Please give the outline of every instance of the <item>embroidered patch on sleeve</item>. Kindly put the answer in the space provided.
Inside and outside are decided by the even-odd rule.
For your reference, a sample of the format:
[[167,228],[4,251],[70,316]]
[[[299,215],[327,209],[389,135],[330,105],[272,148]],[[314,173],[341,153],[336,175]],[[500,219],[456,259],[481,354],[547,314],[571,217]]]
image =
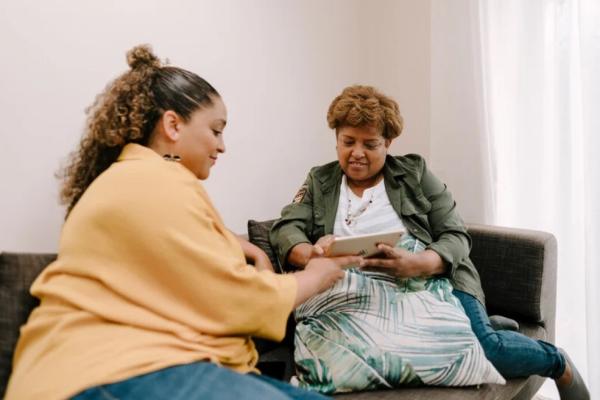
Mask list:
[[305,184],[303,184],[294,197],[293,202],[295,204],[300,203],[303,199],[304,198],[307,191],[307,185]]

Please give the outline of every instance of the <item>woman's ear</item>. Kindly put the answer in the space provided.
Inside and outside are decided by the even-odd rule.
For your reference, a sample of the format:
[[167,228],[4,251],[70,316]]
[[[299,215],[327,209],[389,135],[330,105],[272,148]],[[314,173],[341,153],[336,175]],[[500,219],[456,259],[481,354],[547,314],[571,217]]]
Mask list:
[[161,118],[161,124],[165,135],[167,139],[174,142],[178,140],[180,135],[179,130],[179,124],[182,122],[178,114],[171,110],[166,110],[163,114]]
[[385,141],[384,141],[386,149],[388,149],[391,143],[391,139],[385,139]]

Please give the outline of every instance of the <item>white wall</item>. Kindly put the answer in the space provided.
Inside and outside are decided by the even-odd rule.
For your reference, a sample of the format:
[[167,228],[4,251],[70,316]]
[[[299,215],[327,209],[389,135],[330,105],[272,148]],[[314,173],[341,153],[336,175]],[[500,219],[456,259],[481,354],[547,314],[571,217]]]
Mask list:
[[404,120],[404,129],[400,137],[391,144],[390,153],[395,154],[418,153],[429,159],[430,153],[430,7],[429,1],[408,0],[404,1],[393,0],[385,1],[361,1],[363,53],[360,74],[361,81],[370,83],[398,101]]
[[438,0],[431,2],[431,93],[430,166],[439,178],[447,184],[458,205],[458,210],[466,222],[493,223],[493,196],[489,182],[493,181],[484,121],[480,119],[484,105],[481,78],[481,66],[478,55],[479,44],[476,40],[480,33],[472,31],[478,26],[477,17],[478,8],[476,0],[456,0],[452,2]]
[[206,185],[227,224],[235,231],[244,232],[247,219],[275,218],[283,204],[290,201],[310,166],[335,159],[333,134],[326,128],[325,114],[330,101],[347,85],[358,83],[374,84],[398,99],[406,121],[406,131],[393,147],[395,153],[417,152],[429,156],[429,48],[430,44],[429,1],[361,0],[145,1],[44,1],[8,0],[0,2],[0,115],[2,122],[0,133],[0,177],[2,184],[0,199],[0,250],[25,251],[55,251],[64,212],[57,204],[58,182],[53,176],[66,155],[74,149],[82,131],[85,108],[108,81],[126,69],[125,51],[138,43],[151,43],[157,55],[203,76],[220,91],[230,111],[225,137],[228,152],[220,158]]

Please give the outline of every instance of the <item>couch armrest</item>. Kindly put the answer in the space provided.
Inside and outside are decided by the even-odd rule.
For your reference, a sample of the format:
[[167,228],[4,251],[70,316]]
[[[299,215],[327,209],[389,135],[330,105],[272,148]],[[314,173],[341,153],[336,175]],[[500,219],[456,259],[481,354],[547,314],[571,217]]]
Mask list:
[[555,237],[549,233],[537,231],[484,225],[468,224],[468,230],[473,240],[471,258],[480,274],[483,288],[486,298],[486,305],[490,314],[500,314],[545,326],[550,342],[554,340],[556,301],[557,245]]
[[30,295],[29,290],[32,283],[41,271],[56,258],[56,254],[37,254],[0,252],[0,398],[3,398],[5,389],[12,367],[12,359],[16,342],[19,336],[20,328],[27,320],[32,309],[38,304],[38,300]]

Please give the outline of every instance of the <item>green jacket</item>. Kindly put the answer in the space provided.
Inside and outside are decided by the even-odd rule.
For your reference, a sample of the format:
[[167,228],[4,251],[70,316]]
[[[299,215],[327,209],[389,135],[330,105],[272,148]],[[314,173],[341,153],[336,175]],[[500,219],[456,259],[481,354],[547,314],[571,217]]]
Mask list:
[[[387,156],[384,167],[384,179],[386,191],[391,204],[410,233],[426,244],[427,248],[436,251],[446,263],[446,274],[455,288],[475,296],[481,303],[485,304],[479,275],[469,257],[471,245],[471,239],[461,218],[456,210],[456,204],[446,186],[427,169],[424,159],[420,155],[410,154],[405,156]],[[311,169],[306,180],[292,203],[283,208],[280,219],[274,224],[270,232],[270,240],[277,253],[282,266],[286,265],[285,258],[294,245],[305,242],[315,243],[321,236],[332,233],[339,200],[342,171],[337,161]]]

